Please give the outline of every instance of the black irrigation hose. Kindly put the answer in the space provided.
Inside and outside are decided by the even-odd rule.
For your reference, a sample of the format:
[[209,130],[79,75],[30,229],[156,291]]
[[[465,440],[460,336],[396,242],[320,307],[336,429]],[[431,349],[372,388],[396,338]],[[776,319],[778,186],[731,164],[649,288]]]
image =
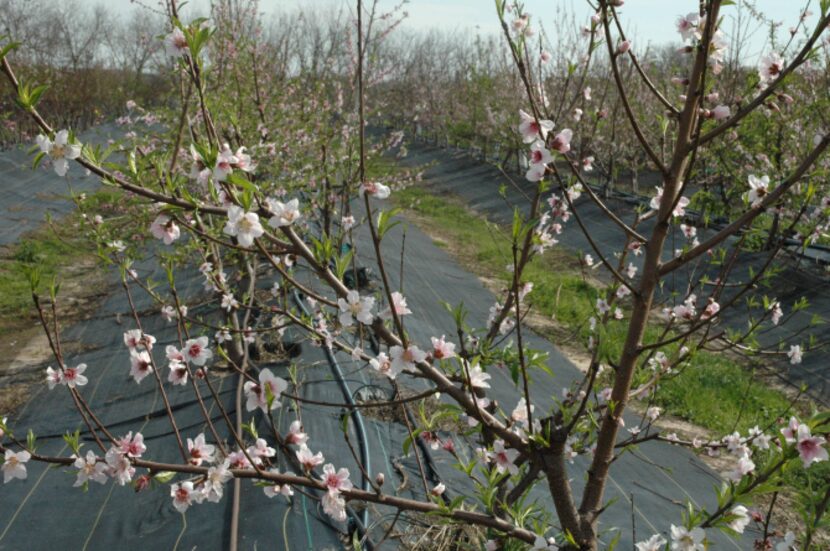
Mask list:
[[[354,424],[363,468],[361,476],[362,480],[361,486],[364,491],[372,491],[370,482],[365,473],[371,473],[371,464],[365,427],[360,409],[352,406],[350,415]],[[323,346],[333,375],[337,381],[346,402],[351,406],[356,405],[350,388],[344,376],[341,368],[333,352],[329,346]],[[349,511],[358,531],[362,536],[366,536],[369,523],[369,508],[364,508],[359,519],[356,514]],[[302,301],[299,293],[296,289],[292,289],[292,298],[307,317],[309,313]],[[371,545],[367,538],[364,547],[371,550]]]

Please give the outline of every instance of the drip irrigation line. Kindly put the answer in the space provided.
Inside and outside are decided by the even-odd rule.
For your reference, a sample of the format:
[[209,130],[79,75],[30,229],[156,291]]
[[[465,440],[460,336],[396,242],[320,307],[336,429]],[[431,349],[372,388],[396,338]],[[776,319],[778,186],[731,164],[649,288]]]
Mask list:
[[[352,407],[350,416],[354,425],[363,467],[361,471],[361,486],[364,491],[372,491],[369,479],[363,472],[371,474],[371,461],[363,418],[358,408]],[[330,346],[324,346],[325,353],[333,375],[337,381],[346,402],[352,406],[355,405],[351,390],[343,375],[342,370]],[[365,507],[359,516],[351,510],[347,511],[358,532],[364,537],[368,536],[366,528],[369,524],[369,509]],[[292,289],[292,297],[297,306],[302,310],[305,315],[310,315],[303,302],[299,293],[296,289]],[[371,551],[372,547],[367,538],[364,546]]]

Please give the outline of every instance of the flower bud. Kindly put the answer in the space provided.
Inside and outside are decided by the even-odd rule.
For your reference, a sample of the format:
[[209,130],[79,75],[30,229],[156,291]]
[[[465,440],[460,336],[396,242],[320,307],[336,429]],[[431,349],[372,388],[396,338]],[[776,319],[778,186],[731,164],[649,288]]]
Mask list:
[[722,120],[728,118],[731,114],[730,108],[725,105],[719,105],[711,111],[711,113],[714,119],[718,120]]
[[134,488],[136,493],[141,492],[149,488],[151,480],[150,474],[145,474],[136,479],[134,484]]

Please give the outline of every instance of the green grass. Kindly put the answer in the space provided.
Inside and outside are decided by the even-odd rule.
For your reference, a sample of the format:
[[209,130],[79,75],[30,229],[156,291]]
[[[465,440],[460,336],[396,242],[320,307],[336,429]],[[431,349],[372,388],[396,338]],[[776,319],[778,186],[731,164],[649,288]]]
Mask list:
[[[703,352],[695,355],[679,374],[662,382],[656,403],[670,413],[719,434],[738,430],[743,432],[757,424],[763,427],[785,413],[790,403],[783,394],[756,380],[751,370],[726,356]],[[511,262],[511,248],[508,228],[500,228],[467,208],[458,199],[434,196],[422,187],[413,186],[392,195],[397,205],[414,212],[433,228],[440,228],[440,237],[452,243],[449,247],[464,264],[480,276],[495,278],[507,283],[509,276],[505,266]],[[535,257],[526,268],[525,279],[534,283],[534,291],[528,296],[536,312],[556,319],[568,333],[579,336],[580,342],[586,342],[588,335],[586,321],[593,313],[593,306],[600,291],[582,277],[575,254],[557,247],[541,256]],[[609,358],[619,357],[625,336],[626,324],[624,320],[610,322],[603,333],[602,355]],[[651,325],[646,331],[646,342],[657,340],[659,328]],[[643,381],[649,375],[644,372],[640,375]]]
[[61,271],[77,259],[80,253],[76,239],[65,236],[56,235],[52,229],[47,227],[37,231],[15,244],[3,254],[0,260],[0,319],[4,322],[20,318],[29,318],[35,315],[31,294],[31,281],[30,274],[34,271],[39,272],[40,284],[37,291],[45,293],[54,276],[60,276]]
[[738,430],[745,434],[747,429],[757,425],[763,428],[773,422],[787,410],[789,402],[783,394],[754,379],[751,371],[728,358],[709,353],[703,353],[698,355],[682,373],[664,383],[657,395],[656,403],[671,413],[700,426],[713,430],[719,434]]

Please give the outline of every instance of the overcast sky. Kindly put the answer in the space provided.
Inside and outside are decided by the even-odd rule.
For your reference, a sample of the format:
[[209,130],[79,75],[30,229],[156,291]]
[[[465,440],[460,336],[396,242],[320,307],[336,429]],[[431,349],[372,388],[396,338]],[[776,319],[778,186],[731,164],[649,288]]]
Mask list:
[[[449,31],[468,32],[477,29],[485,33],[499,31],[493,0],[410,0],[405,9],[409,15],[405,23],[407,27],[414,29],[438,28]],[[654,45],[680,42],[674,24],[678,16],[694,10],[698,4],[697,0],[627,0],[620,12],[631,32],[635,45],[649,43]],[[579,20],[586,21],[591,12],[586,2],[581,0],[525,0],[525,10],[531,14],[536,25],[540,23],[550,29],[554,15],[562,7],[568,8],[579,15]],[[785,34],[788,28],[796,24],[801,11],[808,0],[752,0],[754,4],[770,19],[782,24],[781,35]],[[260,0],[261,9],[266,15],[282,10],[292,10],[297,7],[334,8],[354,4],[355,0]],[[124,13],[130,13],[133,5],[131,0],[107,0],[104,4]],[[755,53],[766,46],[766,30],[759,30],[753,37],[751,43]],[[209,0],[191,0],[189,4],[206,14]],[[722,15],[729,18],[737,12],[735,5],[722,8]],[[380,0],[381,7],[388,8],[398,4],[401,0]],[[81,0],[90,4],[97,4],[100,0]],[[142,0],[149,5],[154,5],[157,0]],[[811,4],[818,4],[817,0],[813,0]],[[815,15],[809,20],[816,21]]]

